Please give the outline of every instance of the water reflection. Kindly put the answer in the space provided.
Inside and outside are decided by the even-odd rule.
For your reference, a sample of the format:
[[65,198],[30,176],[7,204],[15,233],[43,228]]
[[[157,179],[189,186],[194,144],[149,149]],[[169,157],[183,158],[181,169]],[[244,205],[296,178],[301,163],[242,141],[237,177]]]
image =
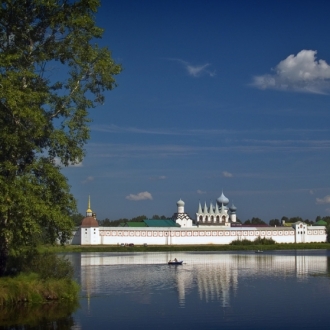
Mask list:
[[[59,304],[51,304],[35,307],[29,305],[10,310],[0,310],[0,329],[80,329],[137,329],[156,328],[161,330],[170,328],[184,330],[217,329],[276,329],[281,328],[328,329],[328,314],[322,310],[330,304],[330,251],[296,251],[255,253],[251,252],[227,253],[118,253],[93,253],[71,254],[67,256],[74,265],[76,277],[81,285],[80,307],[75,313],[72,307]],[[176,258],[185,262],[182,266],[168,266],[167,261]]]
[[55,302],[57,303],[38,304],[34,305],[30,304],[20,304],[14,307],[8,308],[0,308],[0,330],[18,329],[16,330],[25,329],[64,329],[62,330],[71,329],[74,325],[74,320],[71,314],[79,307],[78,303],[71,303]]
[[[127,254],[107,253],[81,254],[80,260],[82,293],[89,298],[94,295],[128,292],[135,292],[139,297],[140,302],[146,304],[150,303],[152,292],[162,290],[171,290],[176,292],[178,302],[180,307],[184,307],[188,294],[196,288],[198,292],[199,299],[206,302],[213,301],[220,301],[222,307],[229,307],[231,298],[238,290],[240,278],[275,277],[296,277],[300,282],[312,275],[322,275],[329,274],[329,257],[326,252],[302,252],[265,253],[261,254],[249,253],[136,253]],[[167,261],[175,257],[185,263],[181,266],[168,266]]]

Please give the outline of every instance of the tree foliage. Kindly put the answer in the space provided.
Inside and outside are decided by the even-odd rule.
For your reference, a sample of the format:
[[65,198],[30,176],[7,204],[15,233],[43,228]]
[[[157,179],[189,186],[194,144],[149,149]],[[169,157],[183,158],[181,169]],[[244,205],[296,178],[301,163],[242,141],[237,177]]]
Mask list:
[[120,73],[122,67],[114,62],[108,49],[97,47],[94,40],[101,37],[103,30],[95,25],[94,17],[99,5],[99,0],[2,0],[0,6],[0,190],[0,275],[3,274],[9,249],[14,249],[35,244],[40,236],[46,233],[47,239],[52,242],[61,234],[60,239],[63,243],[70,234],[73,224],[70,215],[75,209],[75,201],[69,190],[67,180],[60,172],[59,163],[65,166],[82,161],[84,154],[84,145],[89,138],[88,117],[88,110],[103,102],[104,92],[115,87],[114,75]]
[[278,226],[276,227],[281,226],[281,221],[278,219],[272,219],[269,221],[269,225],[274,227],[276,226]]
[[251,225],[249,224],[256,225],[265,225],[266,223],[264,221],[257,217],[253,217],[250,221],[249,219],[244,222],[245,225]]

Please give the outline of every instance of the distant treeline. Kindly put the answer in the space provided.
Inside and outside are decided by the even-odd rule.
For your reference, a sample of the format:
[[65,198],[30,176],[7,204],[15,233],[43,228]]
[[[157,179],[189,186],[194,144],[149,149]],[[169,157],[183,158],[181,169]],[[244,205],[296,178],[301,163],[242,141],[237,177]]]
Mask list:
[[[322,220],[326,222],[330,227],[330,216],[323,216],[325,217],[317,216],[314,220],[304,219],[298,216],[289,218],[284,216],[280,219],[271,219],[268,223],[257,217],[253,217],[252,219],[248,219],[244,222],[239,219],[236,221],[245,225],[260,225],[281,226],[284,220],[286,224],[290,223],[294,223],[299,221],[304,222],[309,225],[311,225],[317,221]],[[98,220],[99,226],[110,227],[116,227],[122,224],[129,222],[141,222],[146,219],[149,219],[146,215],[139,215],[141,216],[134,217],[130,219],[126,218],[122,218],[115,220],[110,220],[108,217],[102,220]],[[82,221],[85,216],[79,213],[71,216],[76,226],[80,226]],[[153,215],[150,219],[168,219],[172,217],[167,217],[163,215],[159,216],[160,215]]]
[[[108,218],[103,219],[105,220],[97,220],[99,224],[99,226],[108,227],[116,227],[120,225],[124,224],[128,222],[142,222],[143,220],[150,219],[145,215],[139,215],[141,216],[134,217],[130,219],[126,218],[122,218],[115,220],[111,220]],[[72,215],[72,218],[76,226],[80,226],[83,219],[86,217],[79,213],[77,214]],[[158,216],[160,215],[154,215],[150,218],[155,220],[162,219],[169,219],[172,217],[167,217],[164,215]]]

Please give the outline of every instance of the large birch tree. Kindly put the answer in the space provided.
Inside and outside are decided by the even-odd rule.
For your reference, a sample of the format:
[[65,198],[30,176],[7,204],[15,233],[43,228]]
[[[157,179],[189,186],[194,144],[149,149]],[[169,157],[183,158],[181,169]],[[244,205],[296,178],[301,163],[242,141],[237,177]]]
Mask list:
[[84,145],[89,137],[89,122],[88,111],[104,100],[104,92],[115,87],[114,75],[119,74],[122,67],[115,63],[108,49],[99,47],[95,42],[102,36],[103,30],[95,25],[95,14],[100,4],[99,0],[0,0],[0,173],[0,277],[5,272],[8,254],[11,249],[16,250],[34,245],[42,233],[52,243],[58,238],[63,242],[70,236],[73,225],[70,215],[75,209],[75,201],[70,192],[66,178],[60,172],[59,162],[64,166],[81,161],[84,155]]

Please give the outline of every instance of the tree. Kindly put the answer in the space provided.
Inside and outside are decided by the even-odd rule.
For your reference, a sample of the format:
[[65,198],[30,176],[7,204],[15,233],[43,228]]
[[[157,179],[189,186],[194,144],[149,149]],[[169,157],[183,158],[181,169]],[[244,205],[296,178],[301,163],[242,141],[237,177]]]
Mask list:
[[151,219],[158,220],[163,220],[170,219],[164,215],[160,216],[156,214],[157,215],[153,215]]
[[2,0],[0,6],[0,185],[0,276],[4,274],[9,250],[34,245],[40,235],[45,231],[50,242],[58,238],[63,242],[70,236],[73,223],[69,216],[75,211],[75,201],[69,190],[67,179],[61,174],[59,163],[64,166],[80,162],[84,155],[84,145],[89,138],[88,111],[104,100],[104,91],[113,89],[116,85],[113,76],[120,73],[122,67],[114,62],[108,49],[98,47],[93,41],[102,36],[103,30],[95,25],[94,16],[100,4],[98,0]]
[[291,217],[290,220],[289,218],[287,222],[291,223],[302,222],[303,222],[303,219],[301,217],[297,216],[295,217]]
[[258,225],[263,224],[261,225],[267,224],[264,221],[259,218],[253,217],[251,220],[249,219],[244,222],[245,225],[250,225],[250,224],[254,225]]
[[72,221],[73,221],[75,226],[80,226],[85,216],[80,213],[73,213],[71,216]]
[[100,226],[106,227],[110,227],[112,226],[111,222],[109,218],[105,218],[104,220],[100,220],[99,222]]
[[128,221],[135,222],[143,222],[146,218],[147,220],[147,216],[143,215],[139,215],[141,216],[134,217],[130,220]]
[[269,221],[269,225],[274,227],[277,226],[281,226],[281,223],[279,219],[272,219]]

